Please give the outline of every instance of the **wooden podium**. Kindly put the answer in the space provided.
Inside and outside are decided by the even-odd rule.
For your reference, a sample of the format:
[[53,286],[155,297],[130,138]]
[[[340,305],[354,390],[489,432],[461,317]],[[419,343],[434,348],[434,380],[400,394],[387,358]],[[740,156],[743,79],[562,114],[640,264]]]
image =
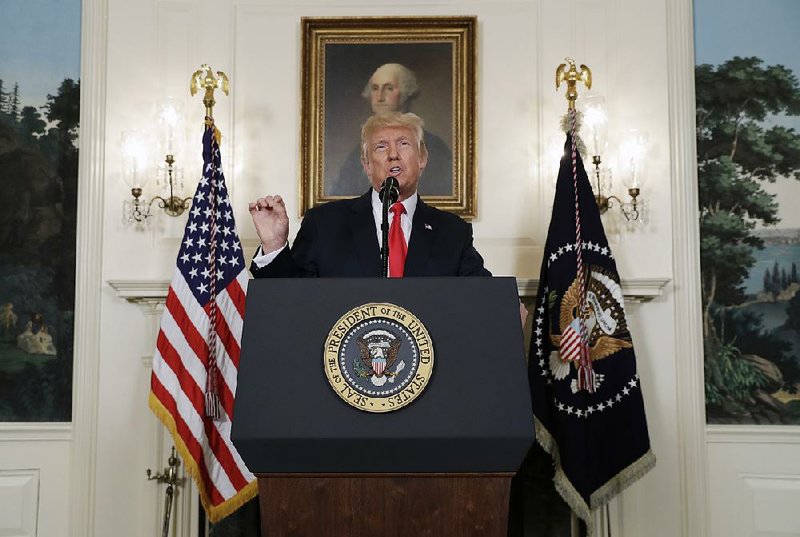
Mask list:
[[[263,537],[305,536],[328,537],[506,536],[510,483],[535,437],[514,278],[409,278],[405,279],[266,279],[249,283],[232,440],[245,462],[258,479]],[[425,391],[407,407],[383,414],[368,413],[347,405],[332,391],[323,371],[323,350],[328,333],[338,318],[356,306],[378,302],[392,303],[413,312],[426,326],[435,347],[434,373]]]
[[435,537],[478,536],[505,537],[507,533],[507,519],[510,481],[512,474],[258,474],[259,498],[261,513],[262,536],[310,536],[343,537],[365,536],[400,537],[428,536]]

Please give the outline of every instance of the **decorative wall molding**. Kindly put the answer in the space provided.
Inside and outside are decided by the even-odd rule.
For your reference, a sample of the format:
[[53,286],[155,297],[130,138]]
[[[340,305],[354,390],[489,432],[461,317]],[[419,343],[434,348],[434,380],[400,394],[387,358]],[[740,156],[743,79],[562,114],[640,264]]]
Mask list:
[[66,422],[28,422],[22,423],[6,422],[0,424],[0,443],[11,442],[56,442],[71,441],[73,438],[73,427],[72,423]]
[[800,426],[758,425],[707,425],[706,430],[706,441],[710,444],[724,444],[728,443],[743,444],[781,444],[800,445]]
[[[622,280],[621,284],[626,301],[635,303],[646,302],[663,295],[664,289],[671,279],[665,277],[660,277],[658,278],[635,278]],[[539,279],[517,279],[518,294],[523,297],[535,297],[538,291]]]
[[[108,280],[108,284],[117,292],[118,296],[132,303],[154,305],[163,303],[168,291],[169,280]],[[635,278],[622,281],[623,292],[627,301],[632,302],[644,302],[649,301],[662,295],[666,285],[670,282],[670,278],[663,277],[659,278]],[[518,294],[522,297],[536,297],[539,283],[538,279],[517,279]]]
[[82,0],[81,58],[80,141],[78,202],[77,213],[75,332],[73,379],[73,439],[71,460],[70,507],[69,536],[94,537],[95,489],[97,442],[98,386],[100,347],[101,298],[104,195],[106,69],[108,9],[107,0]]
[[686,537],[702,537],[708,534],[707,506],[708,502],[706,449],[705,442],[705,408],[703,374],[703,346],[701,324],[698,204],[696,170],[693,8],[692,0],[666,1],[667,21],[667,49],[670,138],[670,159],[672,170],[672,210],[673,250],[675,350],[677,378],[677,415],[681,501],[682,535]]
[[108,284],[117,292],[118,296],[127,300],[133,303],[163,303],[168,291],[170,281],[159,279],[157,280],[108,280]]

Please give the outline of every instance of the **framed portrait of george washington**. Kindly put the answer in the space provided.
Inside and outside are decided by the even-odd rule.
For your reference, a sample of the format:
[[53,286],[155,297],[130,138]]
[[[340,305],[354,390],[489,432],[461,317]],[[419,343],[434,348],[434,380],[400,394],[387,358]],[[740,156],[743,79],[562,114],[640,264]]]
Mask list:
[[329,201],[359,196],[369,189],[369,181],[361,164],[360,126],[373,114],[392,111],[413,112],[424,120],[423,138],[428,152],[428,163],[419,180],[419,194],[431,205],[467,218],[476,217],[475,120],[475,38],[476,17],[368,17],[302,18],[302,87],[300,212]]

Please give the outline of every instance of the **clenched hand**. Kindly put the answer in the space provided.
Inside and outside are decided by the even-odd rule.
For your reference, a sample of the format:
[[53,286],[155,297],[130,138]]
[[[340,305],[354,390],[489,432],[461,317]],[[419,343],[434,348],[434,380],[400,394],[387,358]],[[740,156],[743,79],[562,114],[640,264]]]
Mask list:
[[261,243],[262,253],[266,254],[279,249],[285,245],[288,239],[289,221],[284,202],[280,195],[268,195],[249,204],[249,210]]

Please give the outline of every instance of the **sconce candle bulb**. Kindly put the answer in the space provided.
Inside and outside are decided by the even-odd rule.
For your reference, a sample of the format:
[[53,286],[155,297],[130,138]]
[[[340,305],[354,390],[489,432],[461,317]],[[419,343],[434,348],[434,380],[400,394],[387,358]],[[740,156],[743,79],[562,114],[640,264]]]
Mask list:
[[645,135],[637,130],[633,129],[626,132],[620,151],[624,165],[623,183],[630,189],[638,189],[642,186],[645,174],[646,156],[647,140]]
[[125,183],[131,188],[138,187],[143,187],[147,181],[147,176],[141,173],[146,166],[147,160],[145,146],[140,133],[135,130],[129,130],[122,133],[120,145],[122,161],[122,176]]
[[583,117],[582,122],[584,129],[583,138],[590,143],[589,149],[592,155],[604,155],[607,143],[607,115],[605,101],[603,97],[595,94],[586,96],[583,100]]

